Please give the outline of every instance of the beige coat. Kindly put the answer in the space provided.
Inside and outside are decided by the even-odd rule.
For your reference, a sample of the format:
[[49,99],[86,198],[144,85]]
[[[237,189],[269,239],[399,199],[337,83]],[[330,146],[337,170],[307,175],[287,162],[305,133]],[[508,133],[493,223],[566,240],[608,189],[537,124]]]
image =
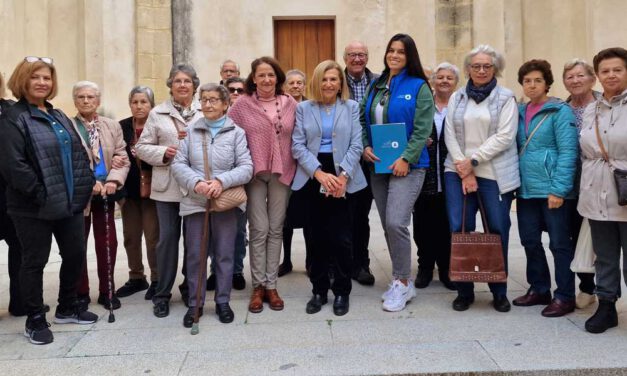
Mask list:
[[582,158],[582,169],[578,210],[583,217],[600,221],[616,221],[627,222],[627,206],[619,206],[617,202],[617,192],[612,172],[607,162],[604,161],[597,140],[595,129],[595,116],[598,111],[598,123],[602,141],[613,166],[620,169],[627,169],[627,90],[608,101],[602,97],[597,101],[591,103],[584,112],[580,139]]
[[188,125],[203,117],[198,100],[192,103],[192,108],[197,110],[194,116],[186,123],[169,99],[151,110],[141,135],[135,147],[139,158],[153,166],[150,199],[167,202],[181,202],[182,194],[179,186],[171,174],[170,165],[173,159],[164,162],[165,151],[169,145],[178,147],[179,143],[177,127],[186,130]]

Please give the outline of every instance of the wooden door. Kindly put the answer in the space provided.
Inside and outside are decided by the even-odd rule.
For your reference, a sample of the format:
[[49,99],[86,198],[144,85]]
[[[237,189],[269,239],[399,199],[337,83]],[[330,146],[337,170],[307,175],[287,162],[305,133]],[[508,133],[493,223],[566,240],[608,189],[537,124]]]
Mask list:
[[286,72],[291,69],[298,69],[306,73],[308,79],[312,76],[314,68],[323,60],[331,59],[335,59],[335,21],[332,19],[317,19],[295,20],[291,19],[289,20],[274,20],[274,34],[275,58],[280,62],[282,69]]

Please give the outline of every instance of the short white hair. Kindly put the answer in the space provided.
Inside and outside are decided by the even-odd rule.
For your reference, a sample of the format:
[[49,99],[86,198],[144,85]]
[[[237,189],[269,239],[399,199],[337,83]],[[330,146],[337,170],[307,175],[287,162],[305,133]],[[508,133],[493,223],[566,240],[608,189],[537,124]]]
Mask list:
[[101,93],[98,85],[95,83],[91,81],[80,81],[76,83],[75,83],[72,90],[72,95],[75,100],[76,96],[76,95],[78,91],[82,89],[87,88],[94,90],[96,97],[100,97]]
[[460,75],[460,71],[458,67],[451,63],[445,61],[445,62],[440,63],[433,71],[431,75],[431,80],[434,80],[437,74],[440,70],[447,70],[451,71],[454,75],[457,83],[458,81],[459,83]]
[[228,63],[233,63],[236,67],[237,71],[240,72],[240,68],[239,64],[234,61],[230,59],[226,59],[228,60],[223,61],[220,66],[220,72],[222,72],[224,68],[224,64],[225,65]]
[[469,76],[469,70],[471,63],[473,57],[479,54],[484,54],[490,56],[492,60],[492,64],[494,65],[494,77],[500,77],[502,72],[505,68],[505,62],[504,57],[491,46],[489,45],[479,45],[471,50],[466,56],[464,60],[464,70],[467,76]]

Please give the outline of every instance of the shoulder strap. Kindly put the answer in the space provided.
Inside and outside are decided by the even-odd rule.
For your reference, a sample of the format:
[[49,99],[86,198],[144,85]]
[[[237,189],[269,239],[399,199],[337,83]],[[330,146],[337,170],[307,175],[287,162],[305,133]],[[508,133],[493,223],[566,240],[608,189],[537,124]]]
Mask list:
[[544,116],[533,130],[529,135],[525,143],[521,149],[519,153],[519,157],[521,157],[524,153],[531,140],[537,131],[541,126],[548,116],[549,115],[548,113],[544,115]]
[[600,148],[600,150],[604,160],[612,167],[611,162],[610,164],[609,156],[606,150],[602,141],[599,129],[598,120],[598,105],[599,107],[598,101],[597,101],[595,113],[595,130],[597,142]]
[[[207,142],[207,136],[206,132],[207,131],[203,132],[202,147],[203,157],[203,161],[205,173],[205,178],[207,181],[210,180],[211,175],[211,171],[208,159]],[[190,147],[188,144],[188,151]]]

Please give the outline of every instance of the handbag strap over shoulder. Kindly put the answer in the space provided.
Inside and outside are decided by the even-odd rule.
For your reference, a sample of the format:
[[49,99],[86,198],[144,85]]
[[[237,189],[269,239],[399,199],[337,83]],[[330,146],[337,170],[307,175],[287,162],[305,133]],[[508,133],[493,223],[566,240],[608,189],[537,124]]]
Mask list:
[[528,145],[535,134],[539,129],[543,123],[547,118],[549,114],[547,112],[538,124],[529,135],[525,143],[521,149],[519,153],[519,157],[523,155]]
[[210,180],[211,174],[211,170],[210,165],[208,160],[207,141],[207,136],[206,132],[207,131],[203,132],[202,146],[203,156],[203,161],[205,174],[205,178],[207,181]]
[[599,129],[598,110],[598,102],[597,104],[597,108],[595,111],[595,131],[597,142],[600,148],[601,153],[604,160],[609,164],[610,168],[614,169],[609,159],[609,156],[605,147],[602,141]]
[[[480,196],[479,193],[475,193],[477,197],[479,207],[481,215],[482,222],[484,230],[484,233],[489,234],[490,234],[490,231],[487,222],[487,218],[483,204]],[[464,233],[466,232],[465,229],[466,209],[467,201],[467,195],[464,195],[462,215],[462,227],[461,232]]]

